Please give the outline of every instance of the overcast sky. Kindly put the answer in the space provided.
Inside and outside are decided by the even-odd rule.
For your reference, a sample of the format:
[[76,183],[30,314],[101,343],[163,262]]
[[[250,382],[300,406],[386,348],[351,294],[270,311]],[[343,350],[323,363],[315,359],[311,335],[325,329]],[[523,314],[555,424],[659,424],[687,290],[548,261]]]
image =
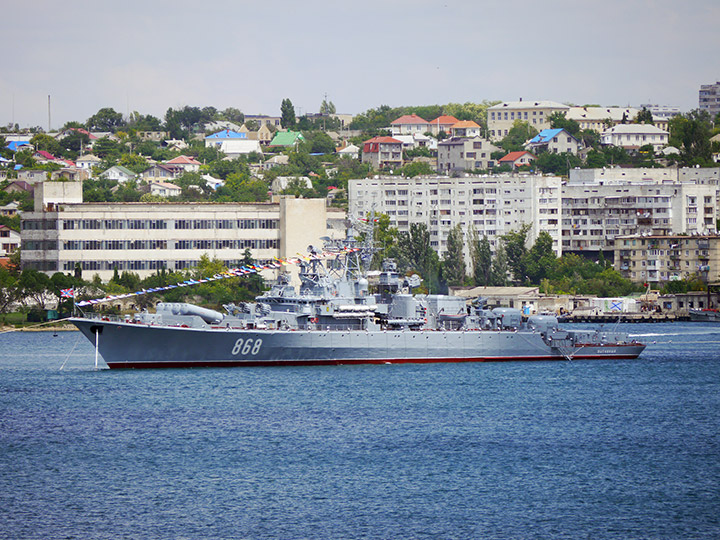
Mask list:
[[249,2],[241,0],[194,1],[176,0],[75,1],[39,0],[4,3],[0,26],[4,50],[0,71],[0,125],[48,126],[48,94],[51,98],[52,128],[71,120],[83,121],[105,106],[126,114],[133,111],[163,117],[168,107],[196,106],[235,107],[247,114],[278,115],[282,99],[291,98],[297,114],[317,111],[326,93],[340,113],[356,114],[381,105],[420,105],[489,100],[550,100],[580,104],[635,105],[647,102],[678,106],[684,111],[698,107],[698,86],[720,81],[720,0],[604,0],[596,2],[577,0],[371,0],[344,2],[322,0]]

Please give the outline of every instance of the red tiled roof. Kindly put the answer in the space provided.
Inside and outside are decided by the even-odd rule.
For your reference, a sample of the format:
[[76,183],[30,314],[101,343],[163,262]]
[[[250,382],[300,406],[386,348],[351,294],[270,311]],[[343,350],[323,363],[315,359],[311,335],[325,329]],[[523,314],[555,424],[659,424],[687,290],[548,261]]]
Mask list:
[[516,152],[511,152],[499,160],[499,162],[513,162],[515,161],[524,155],[527,154],[534,159],[536,157],[529,152],[525,151],[514,151]]
[[43,150],[40,150],[35,153],[38,155],[39,155],[48,160],[54,160],[56,159],[53,155],[48,152]]
[[453,116],[446,115],[442,115],[431,121],[428,123],[435,125],[452,125],[457,123],[458,119]]
[[428,124],[428,122],[422,118],[415,114],[405,115],[391,122],[391,125],[405,125],[412,124],[410,125],[421,124]]
[[479,128],[480,126],[476,123],[473,121],[469,121],[465,120],[467,121],[459,121],[452,126],[453,129],[462,128]]
[[87,135],[91,140],[93,139],[97,139],[97,137],[88,131],[82,128],[70,128],[71,131],[76,131],[83,134]]
[[166,162],[166,164],[184,164],[201,165],[201,163],[193,158],[185,155],[182,155],[177,157]]

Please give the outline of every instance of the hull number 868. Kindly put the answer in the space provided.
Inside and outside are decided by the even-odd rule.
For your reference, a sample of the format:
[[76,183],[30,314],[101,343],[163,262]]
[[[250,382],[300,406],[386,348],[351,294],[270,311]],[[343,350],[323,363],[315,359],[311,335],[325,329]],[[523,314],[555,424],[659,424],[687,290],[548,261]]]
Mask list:
[[233,356],[234,355],[242,354],[244,356],[250,355],[254,355],[258,354],[262,345],[262,339],[256,339],[254,340],[250,338],[247,339],[239,338],[235,343],[233,348],[231,352]]

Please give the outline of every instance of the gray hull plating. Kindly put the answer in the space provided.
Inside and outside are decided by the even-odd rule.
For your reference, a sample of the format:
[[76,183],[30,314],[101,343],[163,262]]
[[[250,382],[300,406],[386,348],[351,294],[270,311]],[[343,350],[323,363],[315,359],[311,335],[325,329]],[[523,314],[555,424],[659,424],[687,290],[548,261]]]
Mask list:
[[452,331],[417,331],[385,330],[380,331],[258,330],[215,328],[190,328],[148,325],[74,317],[73,322],[93,344],[97,340],[99,352],[110,368],[139,368],[209,366],[319,365],[328,364],[460,362],[468,361],[556,360],[571,359],[617,359],[636,358],[644,348],[643,344],[619,342],[610,346],[599,343],[579,344],[571,347],[549,346],[539,333],[530,331],[482,330]]

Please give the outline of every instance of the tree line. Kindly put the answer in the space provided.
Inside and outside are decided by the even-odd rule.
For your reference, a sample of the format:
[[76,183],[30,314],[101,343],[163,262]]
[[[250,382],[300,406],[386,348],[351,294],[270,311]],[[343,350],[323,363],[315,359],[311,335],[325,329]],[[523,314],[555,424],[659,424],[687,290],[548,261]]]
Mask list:
[[[15,311],[26,313],[29,320],[43,320],[47,306],[56,306],[61,316],[69,316],[73,310],[73,303],[105,296],[128,293],[180,283],[188,279],[197,279],[225,272],[227,268],[222,261],[203,255],[196,267],[182,271],[169,271],[162,269],[144,279],[134,272],[115,270],[113,277],[104,284],[96,273],[90,280],[85,280],[79,267],[72,273],[57,272],[51,275],[32,269],[20,270],[20,250],[12,254],[9,266],[0,266],[0,315]],[[148,307],[159,301],[172,302],[190,301],[215,309],[222,309],[222,305],[232,302],[250,302],[266,288],[263,278],[256,273],[241,277],[234,277],[206,283],[189,288],[176,288],[166,291],[135,296],[132,301],[137,309]],[[98,304],[83,309],[91,311],[96,310],[112,313],[119,313],[118,309],[109,304]],[[256,263],[252,257],[250,250],[246,249],[240,266],[248,266]],[[75,298],[65,297],[62,291],[74,290]]]
[[[557,257],[552,249],[552,239],[547,232],[541,232],[532,245],[528,247],[529,224],[500,236],[493,248],[487,236],[478,234],[472,226],[465,232],[459,224],[449,231],[443,256],[439,256],[432,244],[432,236],[426,223],[412,223],[407,232],[400,232],[391,226],[388,216],[381,214],[369,218],[375,220],[373,236],[378,249],[372,263],[377,269],[384,258],[395,259],[400,270],[407,274],[417,273],[422,277],[424,290],[431,293],[444,293],[449,287],[466,286],[538,286],[541,292],[547,294],[577,294],[603,296],[622,296],[641,291],[641,287],[624,278],[605,261],[601,253],[597,262],[573,254],[567,254]],[[467,242],[470,255],[470,265],[466,264],[464,252]]]

